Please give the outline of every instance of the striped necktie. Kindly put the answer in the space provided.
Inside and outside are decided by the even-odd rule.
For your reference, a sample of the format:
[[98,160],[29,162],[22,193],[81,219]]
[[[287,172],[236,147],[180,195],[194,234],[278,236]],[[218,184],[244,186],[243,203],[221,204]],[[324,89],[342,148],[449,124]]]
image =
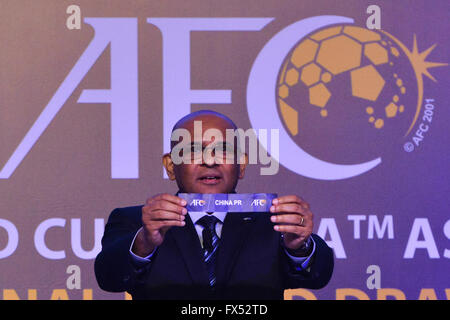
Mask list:
[[220,220],[214,216],[206,215],[199,219],[197,223],[204,228],[202,232],[203,242],[203,258],[206,264],[208,272],[209,278],[209,283],[211,287],[214,287],[216,280],[215,269],[217,253],[217,249],[219,244],[219,238],[216,232],[215,227],[217,222]]

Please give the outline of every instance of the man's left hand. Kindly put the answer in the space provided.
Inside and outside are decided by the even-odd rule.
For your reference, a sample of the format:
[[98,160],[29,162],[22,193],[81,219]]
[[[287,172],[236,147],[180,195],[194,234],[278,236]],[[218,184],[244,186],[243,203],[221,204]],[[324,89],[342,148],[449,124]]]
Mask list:
[[272,201],[272,205],[270,209],[270,213],[277,213],[271,217],[271,221],[275,223],[274,228],[277,231],[282,233],[285,247],[289,249],[294,250],[301,248],[308,239],[312,232],[313,228],[313,215],[310,209],[310,205],[298,196],[294,195],[289,195],[285,196],[279,197]]

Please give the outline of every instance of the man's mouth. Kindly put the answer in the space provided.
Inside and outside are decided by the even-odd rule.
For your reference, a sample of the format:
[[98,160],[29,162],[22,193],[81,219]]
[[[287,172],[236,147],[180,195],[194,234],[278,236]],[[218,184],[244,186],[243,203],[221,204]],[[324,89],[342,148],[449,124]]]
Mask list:
[[203,176],[198,179],[201,183],[209,185],[213,185],[217,184],[221,181],[221,177],[217,175],[207,175]]

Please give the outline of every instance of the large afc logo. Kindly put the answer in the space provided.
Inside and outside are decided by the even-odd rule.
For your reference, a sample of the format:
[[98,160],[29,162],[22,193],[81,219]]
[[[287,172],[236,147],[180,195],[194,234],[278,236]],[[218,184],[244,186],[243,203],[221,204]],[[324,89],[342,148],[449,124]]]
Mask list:
[[[0,172],[0,179],[8,179],[20,164],[88,72],[109,45],[111,54],[111,89],[84,89],[78,99],[77,103],[109,103],[111,107],[111,175],[112,179],[134,179],[139,177],[138,114],[138,49],[137,18],[85,18],[84,22],[92,26],[95,32],[95,36],[6,163]],[[372,169],[382,162],[381,157],[350,165],[339,164],[325,161],[311,155],[295,142],[286,130],[278,113],[276,92],[278,75],[282,67],[285,58],[297,42],[317,30],[332,25],[352,24],[354,19],[337,16],[317,16],[300,20],[286,27],[270,39],[257,56],[251,69],[247,85],[247,108],[251,124],[254,130],[273,128],[279,129],[280,136],[279,155],[276,160],[289,170],[306,177],[323,180],[338,180],[357,176]],[[231,90],[192,90],[190,83],[190,33],[196,31],[260,31],[275,18],[148,18],[147,22],[159,28],[163,38],[163,152],[170,152],[170,143],[171,129],[177,120],[190,112],[192,104],[231,104]],[[268,142],[260,141],[261,145],[270,153],[271,147]]]

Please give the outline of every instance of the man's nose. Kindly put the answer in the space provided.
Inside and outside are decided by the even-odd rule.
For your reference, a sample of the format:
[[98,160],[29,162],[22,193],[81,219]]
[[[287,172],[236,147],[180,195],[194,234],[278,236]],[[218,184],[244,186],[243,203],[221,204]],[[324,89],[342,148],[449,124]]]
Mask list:
[[202,165],[209,167],[212,167],[217,165],[216,158],[213,152],[204,152],[203,154],[203,158]]

